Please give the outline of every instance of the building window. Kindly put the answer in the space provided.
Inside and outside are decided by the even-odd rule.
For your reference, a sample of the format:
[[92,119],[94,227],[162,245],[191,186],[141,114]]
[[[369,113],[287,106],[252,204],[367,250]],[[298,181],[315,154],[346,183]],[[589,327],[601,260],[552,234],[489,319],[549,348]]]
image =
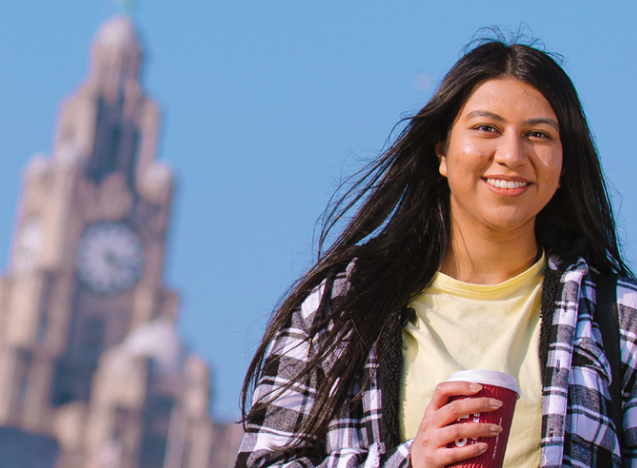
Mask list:
[[31,354],[28,352],[23,350],[18,352],[17,366],[16,370],[17,382],[17,396],[19,404],[22,405],[26,404],[29,388],[29,376],[31,369],[33,360]]
[[121,134],[121,129],[119,125],[115,124],[111,129],[108,143],[108,148],[106,153],[106,157],[104,165],[104,170],[105,174],[111,173],[117,169],[119,147]]
[[43,344],[46,340],[48,334],[49,324],[49,313],[53,287],[53,278],[49,275],[45,275],[43,279],[43,286],[40,304],[36,339],[38,343]]
[[106,103],[102,97],[97,102],[97,110],[94,146],[93,153],[89,161],[89,165],[87,171],[88,177],[97,182],[102,180],[113,172],[125,170],[122,166],[122,157],[120,154],[121,147],[125,146],[125,138],[124,129],[122,126],[122,112],[123,98],[114,103]]
[[83,329],[81,351],[83,355],[83,359],[86,364],[92,367],[96,366],[104,347],[105,334],[106,330],[106,325],[105,320],[98,318],[91,318],[86,321]]
[[158,466],[163,466],[167,448],[167,443],[170,426],[170,419],[175,403],[175,399],[169,396],[155,395],[148,397],[144,413],[142,444],[140,455],[140,461],[139,468],[152,468]]
[[48,329],[48,309],[46,308],[41,310],[38,324],[37,337],[37,342],[43,344],[46,340]]

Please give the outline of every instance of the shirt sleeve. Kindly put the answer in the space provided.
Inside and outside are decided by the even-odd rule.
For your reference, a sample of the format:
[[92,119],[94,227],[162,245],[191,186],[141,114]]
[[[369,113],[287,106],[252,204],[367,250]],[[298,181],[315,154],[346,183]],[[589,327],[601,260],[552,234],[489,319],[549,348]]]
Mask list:
[[[390,451],[386,451],[378,430],[370,430],[370,420],[381,418],[380,395],[373,382],[371,391],[353,408],[346,405],[339,417],[331,421],[325,441],[320,442],[319,451],[303,451],[304,445],[294,449],[281,448],[291,443],[303,417],[308,415],[313,405],[317,387],[318,371],[303,381],[295,381],[295,376],[310,357],[310,346],[320,346],[320,332],[309,340],[308,331],[319,305],[323,288],[318,288],[304,301],[300,309],[293,314],[290,325],[278,333],[267,352],[261,377],[254,392],[253,401],[266,401],[267,405],[261,413],[250,418],[246,426],[246,432],[241,444],[235,468],[262,468],[267,467],[296,468],[409,468],[411,440],[403,443]],[[290,382],[294,383],[288,388],[283,390]],[[355,394],[357,388],[353,388],[350,393]]]
[[623,403],[624,417],[623,421],[624,439],[622,446],[623,467],[637,467],[637,386],[635,382],[637,378],[637,284],[633,281],[621,279],[618,281],[617,298],[621,336],[621,352],[624,369],[624,375],[622,384],[623,390]]

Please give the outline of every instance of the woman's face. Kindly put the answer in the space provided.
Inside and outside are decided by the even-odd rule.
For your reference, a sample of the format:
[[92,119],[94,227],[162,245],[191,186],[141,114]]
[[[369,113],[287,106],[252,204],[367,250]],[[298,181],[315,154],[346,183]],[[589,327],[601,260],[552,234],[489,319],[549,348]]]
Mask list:
[[557,118],[549,103],[537,89],[512,77],[487,80],[476,87],[466,102],[453,124],[447,142],[439,144],[436,149],[440,162],[439,172],[448,179],[451,195],[451,220],[458,226],[486,228],[492,231],[510,231],[520,229],[533,229],[535,217],[550,200],[559,186],[562,167],[562,149]]

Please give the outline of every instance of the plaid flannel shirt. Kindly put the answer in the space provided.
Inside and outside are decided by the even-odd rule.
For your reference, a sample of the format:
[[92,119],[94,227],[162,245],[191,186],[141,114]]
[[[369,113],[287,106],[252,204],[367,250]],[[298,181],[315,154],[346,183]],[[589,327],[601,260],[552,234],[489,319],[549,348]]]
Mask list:
[[[347,404],[340,416],[332,422],[322,448],[322,455],[315,459],[302,454],[297,450],[283,450],[279,448],[292,440],[299,419],[308,414],[316,391],[311,378],[309,384],[296,383],[286,392],[278,392],[308,359],[313,348],[321,346],[321,332],[310,339],[307,332],[319,306],[324,284],[312,292],[293,316],[289,327],[280,331],[268,350],[263,372],[254,394],[253,401],[270,397],[268,408],[259,420],[250,419],[239,452],[236,468],[260,468],[272,466],[284,468],[406,468],[410,466],[409,456],[412,439],[394,447],[387,447],[381,438],[380,421],[382,417],[381,392],[376,379],[377,359],[373,349],[363,371],[371,373],[371,385],[354,408]],[[568,267],[560,279],[551,329],[547,368],[543,391],[543,419],[541,439],[541,466],[548,468],[572,466],[581,468],[598,466],[597,455],[601,447],[612,454],[613,466],[622,466],[614,425],[608,413],[609,385],[612,376],[609,363],[604,355],[600,331],[593,319],[595,303],[595,284],[585,261],[581,259]],[[622,385],[624,420],[623,467],[637,467],[637,306],[637,283],[620,277],[617,289],[623,375]],[[348,283],[344,273],[336,278],[332,293],[333,297],[345,293]],[[561,260],[554,256],[549,259],[549,268],[557,269]],[[350,393],[356,395],[358,388],[356,383]]]

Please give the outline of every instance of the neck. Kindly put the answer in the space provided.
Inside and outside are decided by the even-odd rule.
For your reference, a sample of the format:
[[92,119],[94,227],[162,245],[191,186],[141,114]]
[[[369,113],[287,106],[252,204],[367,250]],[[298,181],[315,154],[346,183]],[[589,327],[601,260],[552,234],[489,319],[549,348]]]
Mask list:
[[516,276],[530,268],[537,261],[538,249],[534,232],[534,224],[505,232],[490,230],[483,227],[474,230],[467,226],[461,226],[452,220],[451,238],[440,271],[445,274],[460,281],[477,284],[498,284]]

